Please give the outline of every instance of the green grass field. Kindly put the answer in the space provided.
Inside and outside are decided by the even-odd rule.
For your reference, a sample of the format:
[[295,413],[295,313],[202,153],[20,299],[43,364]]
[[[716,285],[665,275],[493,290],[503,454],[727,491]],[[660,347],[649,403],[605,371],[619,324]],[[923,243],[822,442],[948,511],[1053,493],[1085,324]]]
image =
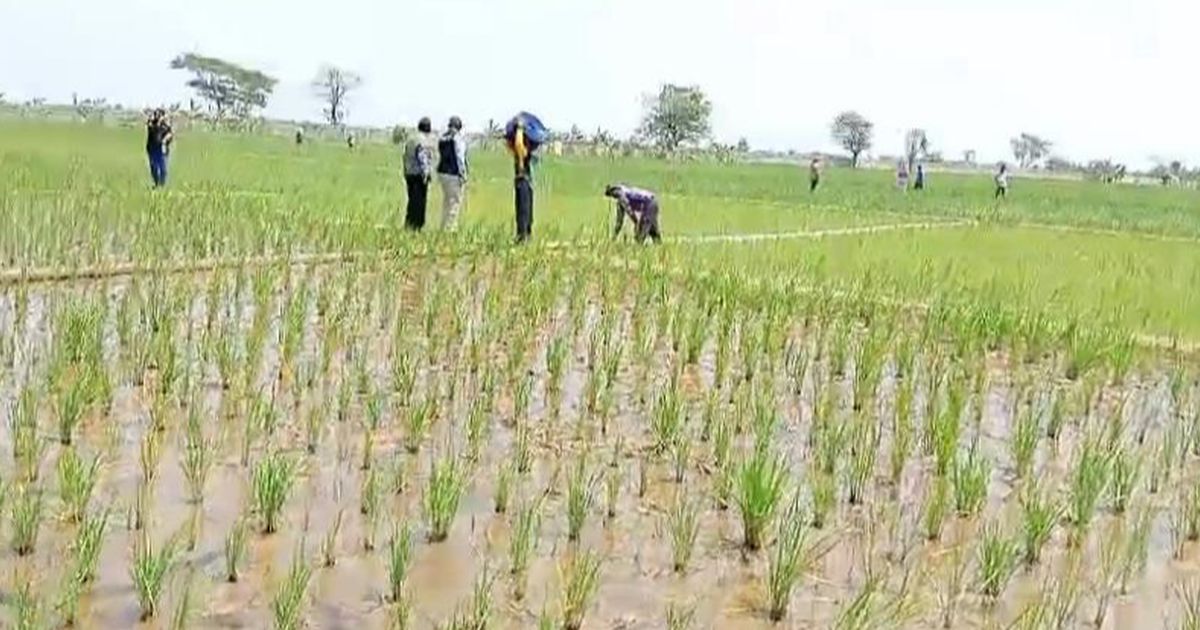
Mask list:
[[[150,191],[140,130],[0,119],[0,567],[0,627],[546,628],[1069,628],[1200,627],[1200,386],[1194,352],[1200,339],[1200,196],[1194,191],[1017,178],[1006,201],[992,202],[990,177],[933,172],[924,194],[897,192],[887,172],[833,169],[815,195],[797,166],[547,156],[538,170],[535,241],[513,246],[511,185],[504,154],[477,151],[461,231],[440,234],[437,193],[422,235],[400,228],[404,195],[394,146],[293,145],[285,138],[183,130],[176,145],[168,190]],[[614,211],[600,191],[615,180],[659,191],[667,241],[655,248],[609,238]]]

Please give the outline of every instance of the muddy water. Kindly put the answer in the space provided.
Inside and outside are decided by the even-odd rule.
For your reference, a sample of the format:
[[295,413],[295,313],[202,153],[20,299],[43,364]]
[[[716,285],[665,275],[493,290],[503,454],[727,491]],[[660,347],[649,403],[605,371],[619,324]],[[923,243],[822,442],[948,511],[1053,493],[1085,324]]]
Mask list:
[[[212,365],[205,367],[198,386],[208,435],[218,439],[219,451],[201,505],[191,505],[181,465],[183,409],[178,409],[165,438],[145,534],[160,545],[195,522],[195,546],[181,553],[158,618],[145,627],[163,625],[192,574],[193,628],[264,628],[272,625],[271,602],[283,576],[297,556],[315,564],[305,618],[311,628],[387,628],[387,545],[394,523],[411,523],[418,538],[407,586],[414,600],[413,627],[428,628],[446,622],[465,602],[485,565],[498,577],[493,587],[494,627],[533,628],[540,612],[559,610],[562,562],[580,549],[596,550],[603,559],[600,584],[584,628],[662,628],[668,604],[693,609],[698,628],[832,627],[874,570],[885,577],[877,606],[887,604],[908,571],[914,598],[913,614],[876,621],[876,627],[942,627],[938,596],[958,552],[968,568],[953,627],[1006,626],[1045,591],[1046,579],[1066,572],[1066,529],[1059,526],[1039,567],[1019,570],[1000,601],[988,606],[974,591],[974,561],[981,522],[1005,522],[1015,534],[1019,516],[1009,450],[1013,368],[1004,356],[992,356],[978,443],[993,465],[985,517],[949,521],[940,542],[927,542],[917,532],[932,463],[913,457],[897,490],[884,480],[890,436],[885,429],[869,500],[857,507],[840,502],[830,525],[812,535],[827,548],[798,585],[787,620],[775,626],[766,618],[764,580],[769,552],[748,553],[741,548],[742,526],[736,509],[716,510],[711,493],[709,446],[697,440],[684,486],[676,485],[669,461],[648,456],[647,420],[654,404],[636,401],[628,348],[616,392],[616,413],[607,435],[599,435],[593,423],[582,438],[576,426],[584,411],[587,337],[578,335],[564,379],[564,400],[559,419],[552,422],[545,398],[545,345],[569,318],[562,312],[535,335],[530,420],[535,428],[535,469],[517,485],[514,500],[546,493],[542,527],[523,599],[515,599],[507,568],[509,518],[492,510],[497,468],[511,456],[514,433],[510,397],[504,393],[492,418],[490,439],[473,471],[448,542],[428,544],[421,503],[431,456],[463,445],[462,428],[478,376],[462,374],[461,394],[414,456],[403,449],[403,409],[389,408],[374,441],[372,467],[387,490],[384,513],[373,526],[360,514],[365,401],[357,394],[343,423],[330,415],[315,456],[305,454],[303,422],[313,406],[335,399],[340,378],[350,378],[351,364],[343,347],[333,357],[332,377],[292,402],[286,381],[277,389],[283,420],[270,444],[303,462],[303,472],[287,503],[282,530],[270,536],[251,533],[239,582],[225,580],[224,542],[229,531],[250,505],[250,469],[240,463],[242,417],[222,418],[218,412],[225,396]],[[142,532],[132,530],[132,507],[140,476],[139,447],[147,431],[151,373],[142,387],[122,381],[108,416],[88,418],[77,442],[81,455],[104,454],[105,466],[92,508],[113,510],[95,582],[80,605],[81,627],[127,628],[139,625],[140,611],[130,575],[131,548]],[[1199,570],[1200,549],[1185,547],[1182,560],[1174,560],[1166,510],[1155,516],[1146,571],[1131,582],[1128,594],[1114,598],[1103,628],[1147,628],[1179,617],[1173,590]],[[6,544],[0,554],[5,594],[31,575],[49,613],[63,581],[75,527],[51,516],[59,512],[54,464],[60,452],[49,402],[40,411],[48,448],[41,467],[48,511],[35,555],[18,560]],[[31,373],[35,383],[52,338],[49,302],[62,295],[33,293],[24,327],[15,329],[12,294],[0,299],[0,322],[20,350],[0,377],[0,444],[10,445],[9,406]],[[812,366],[798,397],[782,374],[776,380],[780,423],[776,446],[803,481],[816,380],[829,366]],[[565,483],[567,472],[586,452],[594,474],[620,474],[622,481],[615,519],[606,519],[602,483],[598,486],[580,542],[567,543]],[[703,506],[693,563],[683,575],[672,573],[665,513],[679,491],[694,496]],[[444,279],[415,272],[393,277],[410,347],[425,348],[421,320],[425,286]],[[1057,446],[1043,438],[1039,447],[1037,474],[1061,484],[1067,477],[1079,431],[1069,423]],[[387,387],[392,327],[363,326],[371,379],[376,387]],[[714,349],[710,339],[698,365],[685,369],[690,418],[696,418],[714,378]],[[1076,619],[1080,626],[1095,616],[1100,533],[1084,550],[1085,570]],[[178,287],[192,295],[187,314],[178,321],[177,339],[200,338],[206,275]],[[455,371],[422,360],[418,392],[439,391]],[[329,322],[312,309],[302,361],[314,360]],[[279,347],[269,340],[258,386],[268,392],[278,384]],[[1153,374],[1105,395],[1101,416],[1132,390],[1152,399]],[[319,566],[319,548],[340,513],[342,517],[333,567]],[[650,398],[666,386],[671,350],[660,340]],[[886,426],[897,379],[887,375],[875,410]],[[116,283],[72,290],[119,300],[130,286]],[[1167,509],[1176,495],[1174,486],[1148,499]],[[1105,533],[1119,517],[1102,512],[1092,530]],[[277,339],[281,296],[274,296],[270,339]],[[254,313],[253,299],[242,296],[243,333]],[[500,345],[485,369],[501,370],[506,347]],[[400,494],[390,491],[395,470],[402,470],[407,486]],[[110,329],[105,346],[116,362],[119,348]],[[641,466],[647,466],[645,495],[637,496]],[[593,303],[584,322],[593,327],[599,320]],[[12,459],[6,455],[0,473],[11,479]],[[360,289],[369,296],[372,281],[364,274]],[[265,452],[262,442],[252,450],[252,463]],[[925,392],[919,387],[915,407],[923,410]],[[498,282],[484,273],[464,279]],[[316,275],[315,282],[334,282],[333,276]],[[623,455],[612,457],[619,436]]]

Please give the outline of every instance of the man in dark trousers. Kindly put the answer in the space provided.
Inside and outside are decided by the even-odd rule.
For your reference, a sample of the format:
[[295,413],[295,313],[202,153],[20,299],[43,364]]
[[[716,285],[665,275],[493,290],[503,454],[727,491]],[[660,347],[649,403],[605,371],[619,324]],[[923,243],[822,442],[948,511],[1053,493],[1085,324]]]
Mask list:
[[157,108],[152,111],[146,123],[147,130],[146,149],[154,188],[165,187],[167,180],[167,167],[170,148],[173,138],[173,131],[163,109]]
[[656,243],[662,242],[658,221],[659,208],[655,194],[649,191],[620,184],[607,186],[604,195],[617,201],[616,223],[614,229],[613,238],[617,238],[622,230],[625,217],[629,217],[635,225],[635,238],[640,244],[648,237]]
[[407,200],[405,224],[408,229],[418,232],[425,226],[428,192],[433,170],[433,155],[437,142],[432,132],[432,124],[430,118],[426,117],[420,120],[417,127],[417,134],[406,141],[404,152],[404,174],[407,192]]
[[519,243],[527,242],[531,236],[533,216],[534,193],[531,178],[531,160],[532,152],[526,136],[525,123],[524,118],[518,117],[516,121],[516,128],[512,138],[508,141],[507,145],[514,158],[514,184],[517,234],[515,239]]

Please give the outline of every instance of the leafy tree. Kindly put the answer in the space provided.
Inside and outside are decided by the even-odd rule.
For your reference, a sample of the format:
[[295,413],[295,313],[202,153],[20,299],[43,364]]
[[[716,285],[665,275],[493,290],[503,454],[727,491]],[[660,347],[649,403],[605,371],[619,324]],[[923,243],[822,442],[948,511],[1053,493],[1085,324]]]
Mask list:
[[326,121],[331,125],[337,126],[343,123],[347,115],[346,101],[350,92],[361,87],[363,81],[360,76],[352,72],[329,65],[321,68],[312,83],[313,90],[325,105],[323,112]]
[[581,144],[586,140],[586,136],[578,125],[572,125],[565,138],[565,142],[569,144]]
[[712,105],[698,86],[682,86],[671,84],[664,84],[656,96],[646,98],[646,111],[639,132],[643,136],[668,153],[674,152],[686,145],[696,145],[708,137],[711,129],[710,120]]
[[874,127],[873,123],[855,111],[845,111],[836,116],[831,126],[832,139],[851,154],[851,167],[857,167],[860,155],[872,146]]
[[909,172],[911,173],[918,158],[928,156],[930,151],[930,143],[926,133],[923,129],[915,128],[909,130],[905,137],[905,155]]
[[1021,168],[1029,168],[1048,156],[1053,143],[1041,137],[1027,133],[1021,133],[1018,137],[1010,139],[1010,144],[1014,156]]
[[750,145],[748,141],[744,136],[738,140],[736,147],[736,151],[741,154],[745,154],[750,152]]
[[188,53],[176,57],[171,63],[171,68],[190,72],[193,76],[187,83],[203,101],[207,101],[218,119],[231,115],[238,118],[248,117],[255,109],[264,107],[278,80],[256,70],[246,68],[218,58]]

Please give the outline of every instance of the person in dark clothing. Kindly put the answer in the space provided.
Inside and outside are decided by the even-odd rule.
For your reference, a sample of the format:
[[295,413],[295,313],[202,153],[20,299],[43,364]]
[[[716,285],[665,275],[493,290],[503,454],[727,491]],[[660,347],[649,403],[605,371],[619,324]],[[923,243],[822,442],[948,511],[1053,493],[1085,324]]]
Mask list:
[[147,130],[146,149],[152,181],[155,188],[165,187],[167,181],[167,169],[170,147],[173,140],[173,132],[164,110],[159,108],[152,111],[146,123]]
[[821,177],[821,164],[819,158],[812,158],[810,165],[810,193],[814,192],[819,188]]
[[532,151],[525,135],[524,120],[518,117],[514,136],[506,144],[513,157],[514,161],[514,185],[517,233],[516,238],[518,243],[526,242],[531,237],[533,218],[534,193],[531,180],[531,165]]
[[425,225],[428,192],[433,170],[433,155],[437,140],[433,137],[431,120],[426,117],[419,121],[416,135],[406,142],[404,153],[404,174],[408,197],[405,222],[409,230],[420,231]]
[[914,183],[914,190],[923,191],[925,187],[926,178],[923,164],[918,164],[916,168],[916,173]]
[[617,238],[622,230],[625,217],[629,217],[635,225],[637,243],[643,243],[647,237],[656,243],[661,242],[661,235],[658,222],[659,208],[656,196],[650,191],[619,184],[608,186],[605,191],[605,196],[617,201],[616,221],[612,238]]

